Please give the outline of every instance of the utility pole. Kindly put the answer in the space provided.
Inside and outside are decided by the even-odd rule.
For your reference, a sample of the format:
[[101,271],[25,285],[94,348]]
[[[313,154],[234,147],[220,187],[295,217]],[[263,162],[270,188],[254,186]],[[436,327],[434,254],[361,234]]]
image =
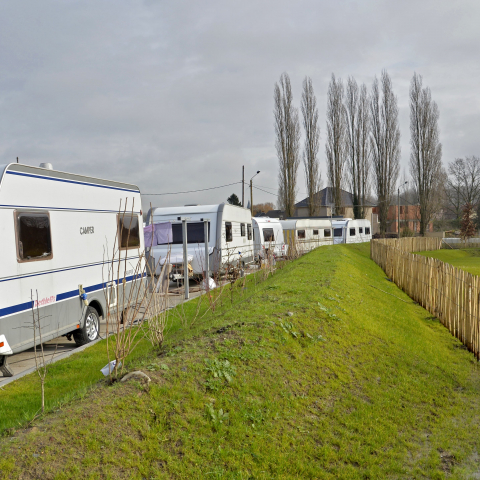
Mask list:
[[254,177],[260,173],[260,171],[257,171],[255,175],[250,179],[250,204],[251,214],[253,217],[253,183],[252,181]]
[[400,238],[400,192],[400,188],[403,188],[408,182],[407,180],[405,183],[399,186],[397,191],[398,201],[397,199],[398,204],[397,209],[398,207],[397,216],[398,221],[397,219],[398,238]]
[[253,193],[252,182],[252,178],[250,181],[250,204],[251,214],[253,217]]
[[245,185],[244,178],[244,166],[242,166],[242,207],[244,207],[244,183]]
[[184,277],[184,281],[185,299],[188,300],[189,298],[189,282],[188,261],[188,250],[187,245],[188,241],[187,236],[187,220],[191,219],[187,217],[181,217],[182,225],[183,249],[183,259]]
[[400,197],[399,195],[400,187],[398,187],[397,196],[398,203],[397,208],[398,209],[397,214],[397,227],[398,239],[400,239]]

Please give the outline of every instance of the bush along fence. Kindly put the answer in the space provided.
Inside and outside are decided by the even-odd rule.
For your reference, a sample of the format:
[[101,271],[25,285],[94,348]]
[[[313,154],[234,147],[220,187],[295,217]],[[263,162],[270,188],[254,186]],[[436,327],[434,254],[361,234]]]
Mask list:
[[479,360],[480,356],[480,277],[476,276],[438,260],[410,253],[414,251],[440,250],[442,243],[440,238],[406,238],[405,239],[371,240],[371,259],[381,267],[389,278],[400,288],[415,301],[439,319],[445,327],[469,349]]

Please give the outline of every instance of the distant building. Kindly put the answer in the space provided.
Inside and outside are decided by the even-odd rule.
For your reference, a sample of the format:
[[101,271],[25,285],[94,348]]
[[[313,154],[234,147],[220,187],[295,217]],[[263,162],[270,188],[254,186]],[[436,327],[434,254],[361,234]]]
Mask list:
[[[341,199],[342,207],[335,211],[333,200],[333,192],[331,187],[327,187],[314,194],[314,201],[318,208],[317,215],[320,216],[326,216],[328,217],[338,215],[348,218],[354,218],[353,207],[353,194],[342,189],[341,192]],[[309,208],[309,200],[308,197],[295,204],[295,217],[301,217],[308,216]],[[374,205],[370,202],[366,202],[365,209],[365,218],[371,220],[372,209]]]
[[[420,233],[420,205],[400,205],[400,212],[396,203],[389,206],[387,218],[387,233],[394,233],[398,234],[398,213],[400,213],[400,232],[406,227],[414,233]],[[373,216],[378,226],[378,208],[376,205],[373,209]],[[433,232],[433,222],[429,222],[427,229],[428,232]],[[373,220],[372,225],[373,227]]]

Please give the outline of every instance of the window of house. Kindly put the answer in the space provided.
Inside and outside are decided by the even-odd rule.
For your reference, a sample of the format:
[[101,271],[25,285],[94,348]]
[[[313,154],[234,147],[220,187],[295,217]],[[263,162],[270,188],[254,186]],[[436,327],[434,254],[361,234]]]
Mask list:
[[225,228],[226,242],[231,242],[233,239],[233,232],[232,223],[230,222],[225,222]]
[[334,231],[334,237],[343,237],[343,229],[341,228],[335,228]]
[[356,229],[354,228],[350,228],[349,231],[350,236],[355,236],[356,234]]
[[365,227],[365,233],[366,235],[370,235],[370,227]]
[[363,234],[363,227],[359,227],[359,234]]
[[245,224],[243,223],[240,224],[241,236],[244,237],[246,235]]
[[316,230],[314,228],[313,232],[313,235],[316,236],[320,235],[319,234],[319,230],[318,229]]
[[274,232],[272,228],[264,228],[263,231],[264,241],[267,242],[273,242],[274,240]]
[[118,214],[118,227],[119,243],[120,249],[139,248],[140,246],[140,241],[139,224],[138,215],[124,214]]
[[300,239],[304,239],[306,238],[305,231],[306,230],[298,230],[297,233],[298,238]]
[[[204,222],[196,222],[188,223],[187,221],[187,244],[199,244],[205,242],[204,226]],[[183,244],[183,236],[182,223],[172,223],[172,244]],[[210,222],[208,222],[208,238],[207,242],[211,241],[210,240]]]
[[324,237],[331,237],[331,230],[329,229],[324,229]]
[[52,253],[51,234],[50,222],[48,213],[16,212],[17,249],[18,261],[22,262],[26,261],[51,259],[53,255]]
[[252,226],[251,224],[247,224],[247,236],[248,240],[251,240],[252,238]]

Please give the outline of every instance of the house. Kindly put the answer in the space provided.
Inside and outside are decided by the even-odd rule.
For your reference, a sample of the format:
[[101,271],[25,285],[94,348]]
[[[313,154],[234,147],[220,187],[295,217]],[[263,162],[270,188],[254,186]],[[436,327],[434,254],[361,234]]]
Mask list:
[[[333,202],[333,190],[331,187],[327,187],[314,194],[314,201],[318,208],[316,215],[319,216],[329,217],[339,215],[348,218],[354,218],[353,205],[353,194],[345,190],[341,189],[341,208],[336,211]],[[309,201],[308,197],[295,204],[295,217],[304,217],[309,215]],[[365,218],[371,220],[373,204],[370,201],[365,206]]]
[[[393,233],[398,234],[398,224],[399,212],[400,214],[400,230],[407,228],[416,234],[420,232],[420,205],[400,205],[400,211],[397,204],[390,204],[387,216],[387,229],[386,233]],[[375,234],[379,231],[378,212],[378,206],[374,206],[372,210],[372,227]],[[429,232],[433,232],[433,222],[429,222],[427,230]]]

